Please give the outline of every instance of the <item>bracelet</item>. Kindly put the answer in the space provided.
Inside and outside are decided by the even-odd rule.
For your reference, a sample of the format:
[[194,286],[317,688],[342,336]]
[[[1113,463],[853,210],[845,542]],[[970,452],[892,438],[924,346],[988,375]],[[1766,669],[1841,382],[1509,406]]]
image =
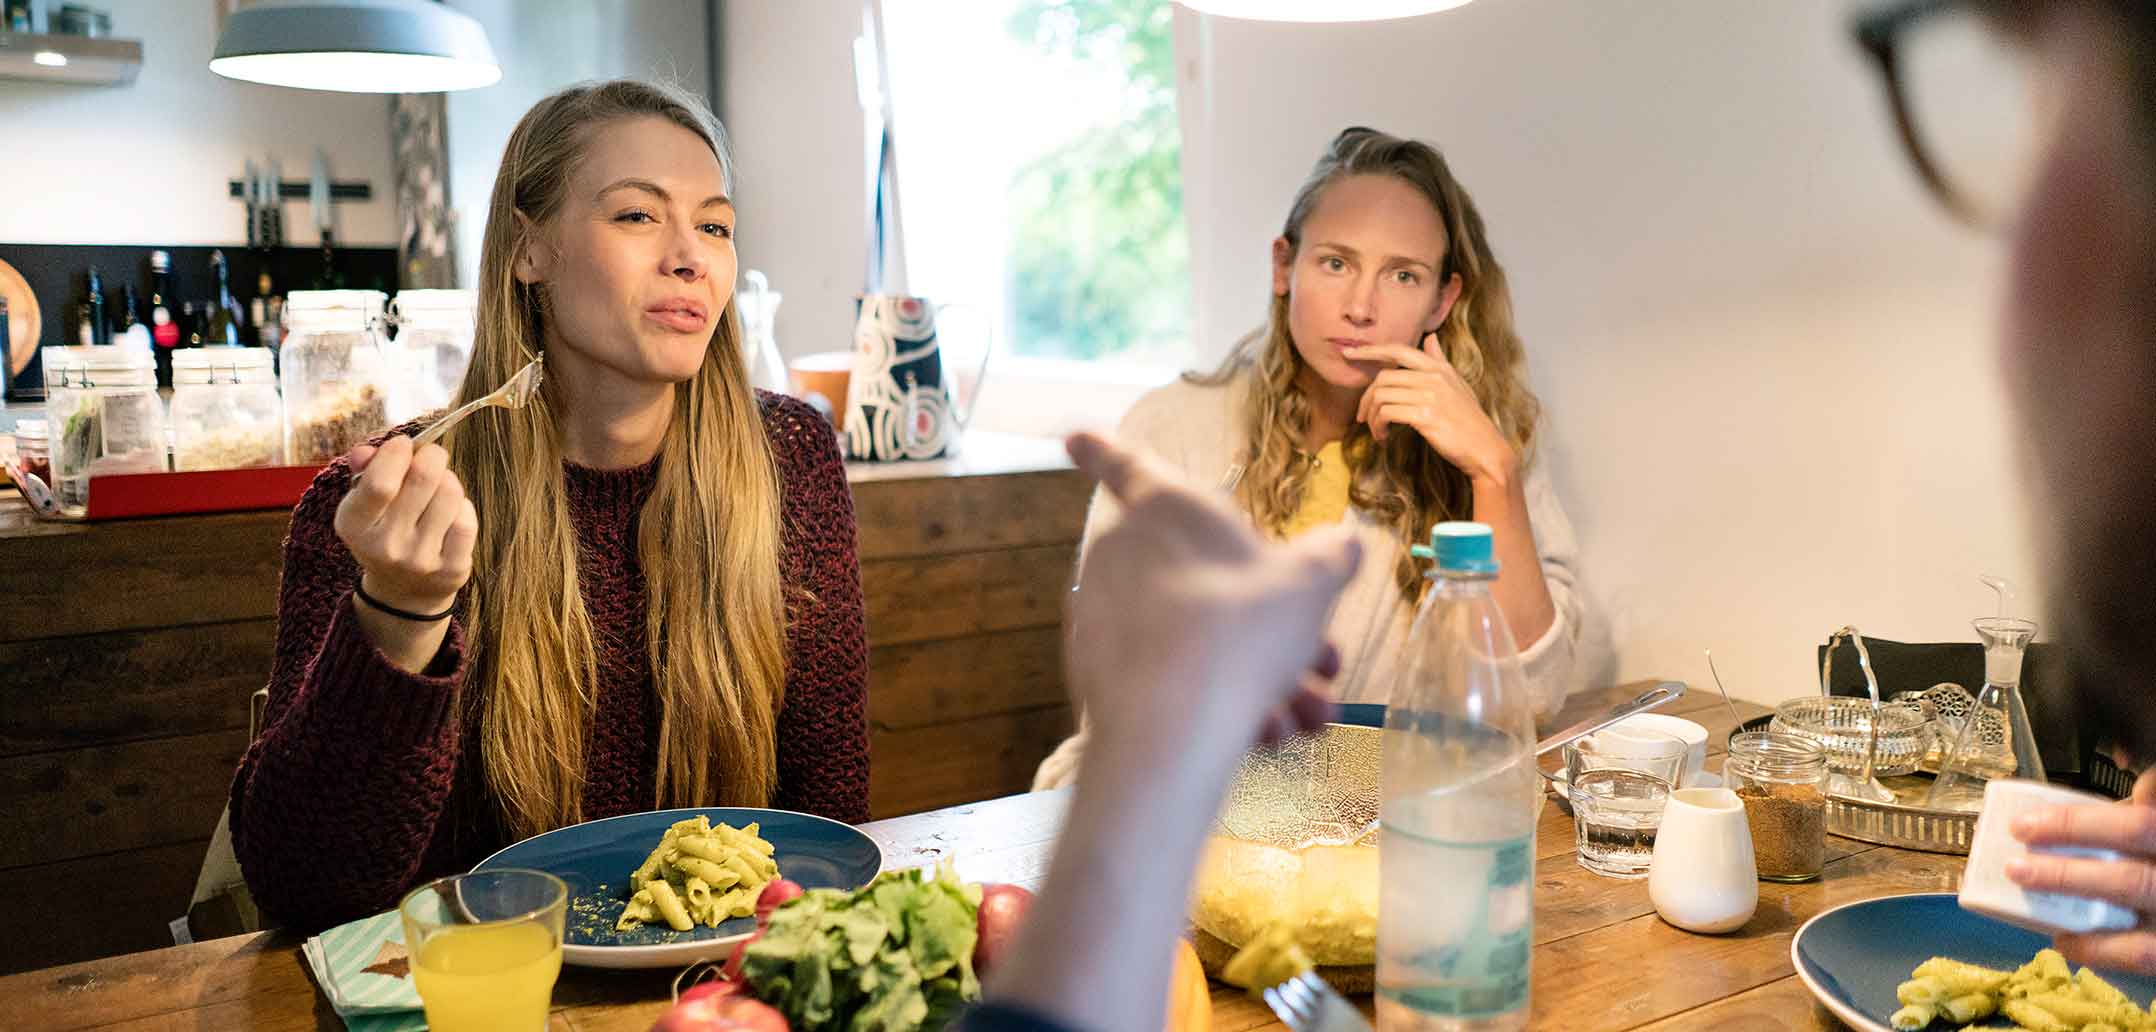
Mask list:
[[356,596],[372,608],[391,616],[417,623],[434,623],[450,618],[454,612],[454,607],[437,614],[420,614],[385,604],[367,593],[362,585],[356,583],[353,590]]

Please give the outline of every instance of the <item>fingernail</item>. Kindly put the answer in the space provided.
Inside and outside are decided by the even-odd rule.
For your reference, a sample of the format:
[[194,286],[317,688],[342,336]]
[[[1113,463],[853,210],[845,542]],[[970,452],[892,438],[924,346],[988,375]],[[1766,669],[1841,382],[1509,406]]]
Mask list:
[[2018,882],[2027,880],[2033,873],[2033,866],[2027,859],[2017,857],[2008,861],[2003,870],[2009,879]]
[[2015,818],[2009,828],[2016,838],[2026,838],[2035,832],[2039,826],[2034,814],[2025,814]]

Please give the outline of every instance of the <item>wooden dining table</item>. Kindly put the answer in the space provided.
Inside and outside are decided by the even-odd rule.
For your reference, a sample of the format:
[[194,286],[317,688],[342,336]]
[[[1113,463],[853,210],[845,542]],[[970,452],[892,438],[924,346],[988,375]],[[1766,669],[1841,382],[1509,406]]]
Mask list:
[[[1839,905],[1888,895],[1956,890],[1965,860],[1830,837],[1824,877],[1801,885],[1761,883],[1757,914],[1733,934],[1708,936],[1681,931],[1656,917],[1644,880],[1622,881],[1594,875],[1577,864],[1571,818],[1553,804],[1540,817],[1535,885],[1532,1028],[1586,1032],[1643,1029],[1811,1030],[1843,1027],[1812,999],[1791,968],[1790,939],[1808,918]],[[0,1026],[13,1029],[213,1030],[337,1030],[343,1028],[302,960],[299,938],[276,931],[100,959],[0,978]],[[951,858],[966,879],[1037,885],[1044,875],[1069,800],[1067,791],[1014,796],[886,820],[862,826],[883,848],[887,868],[919,866]],[[558,1032],[645,1032],[667,1008],[674,971],[626,972],[566,968],[555,990],[551,1027]],[[1734,714],[1714,695],[1694,692],[1663,708],[1708,726],[1711,769],[1719,769],[1726,736],[1736,722],[1766,713],[1763,707],[1739,702]],[[1217,982],[1213,988],[1213,1028],[1222,1032],[1283,1028],[1261,1003]],[[1552,726],[1643,688],[1633,684],[1574,701]],[[1146,870],[1143,855],[1133,855],[1131,877],[1174,876],[1176,872]],[[85,885],[115,884],[107,879],[85,878]]]

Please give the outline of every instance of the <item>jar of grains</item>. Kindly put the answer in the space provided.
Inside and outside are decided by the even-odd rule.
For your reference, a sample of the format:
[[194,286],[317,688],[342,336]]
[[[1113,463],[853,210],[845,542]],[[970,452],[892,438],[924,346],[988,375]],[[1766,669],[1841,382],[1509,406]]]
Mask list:
[[1821,744],[1796,735],[1754,731],[1733,737],[1724,770],[1725,781],[1743,803],[1753,842],[1760,879],[1775,882],[1802,882],[1819,878],[1824,866],[1827,768],[1826,756]]

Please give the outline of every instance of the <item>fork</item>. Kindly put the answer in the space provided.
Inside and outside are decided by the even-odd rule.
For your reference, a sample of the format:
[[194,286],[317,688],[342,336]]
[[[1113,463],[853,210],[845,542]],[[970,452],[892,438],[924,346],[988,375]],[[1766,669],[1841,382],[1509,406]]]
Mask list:
[[414,448],[436,441],[459,422],[482,408],[495,407],[518,409],[525,407],[536,393],[543,379],[543,351],[495,391],[458,408],[415,437]]
[[[543,379],[543,351],[495,391],[466,404],[453,411],[414,437],[414,449],[436,441],[459,422],[483,408],[492,407],[519,409],[525,407],[536,393]],[[364,469],[351,479],[355,487],[366,475]]]
[[1263,992],[1264,1000],[1278,1018],[1296,1032],[1372,1032],[1372,1026],[1348,1001],[1312,972],[1304,972]]

